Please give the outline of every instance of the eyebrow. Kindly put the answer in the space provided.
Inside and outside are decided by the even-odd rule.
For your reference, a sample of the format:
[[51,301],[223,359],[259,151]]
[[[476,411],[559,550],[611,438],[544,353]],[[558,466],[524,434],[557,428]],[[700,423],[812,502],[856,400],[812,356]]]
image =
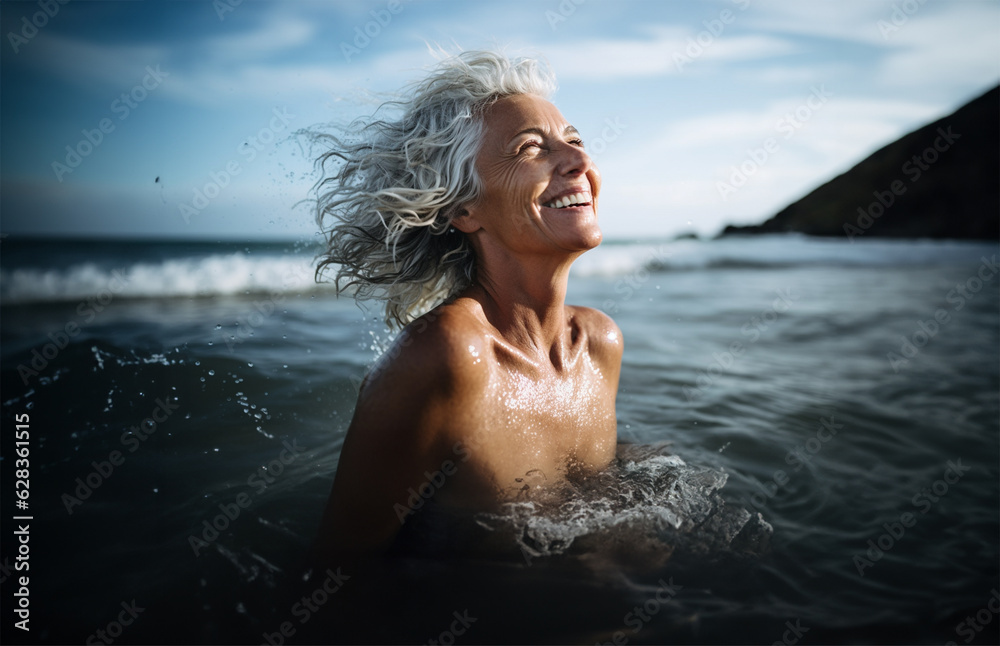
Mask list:
[[[545,136],[547,133],[539,127],[531,127],[517,133],[509,140],[512,141],[525,134],[536,134],[540,136]],[[580,134],[578,130],[572,125],[567,125],[564,129],[562,134],[565,136],[574,135],[579,136]]]

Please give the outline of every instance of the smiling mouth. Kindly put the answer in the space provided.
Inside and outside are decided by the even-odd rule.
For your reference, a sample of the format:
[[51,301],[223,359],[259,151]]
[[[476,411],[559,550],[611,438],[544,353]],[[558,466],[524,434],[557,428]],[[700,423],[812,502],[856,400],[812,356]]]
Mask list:
[[548,208],[560,209],[573,207],[586,206],[591,204],[591,197],[589,193],[580,192],[562,197],[549,202],[543,203],[542,206]]

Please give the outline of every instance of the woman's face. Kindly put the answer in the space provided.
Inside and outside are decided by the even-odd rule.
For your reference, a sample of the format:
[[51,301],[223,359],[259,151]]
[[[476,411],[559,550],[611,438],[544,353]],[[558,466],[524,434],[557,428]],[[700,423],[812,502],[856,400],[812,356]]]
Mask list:
[[597,221],[597,200],[601,184],[599,172],[585,151],[579,134],[549,101],[535,95],[518,95],[498,100],[484,115],[484,138],[475,164],[484,188],[479,200],[465,207],[467,214],[455,220],[455,226],[467,233],[482,231],[506,250],[536,252],[579,252],[598,246],[602,236]]

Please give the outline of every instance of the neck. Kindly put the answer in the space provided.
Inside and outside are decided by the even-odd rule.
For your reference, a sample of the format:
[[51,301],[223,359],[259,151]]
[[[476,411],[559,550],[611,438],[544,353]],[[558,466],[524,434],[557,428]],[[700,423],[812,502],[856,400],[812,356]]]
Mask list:
[[492,260],[487,253],[477,268],[477,287],[482,293],[481,301],[488,319],[505,339],[524,351],[542,353],[555,359],[567,344],[568,327],[565,300],[570,265],[579,253],[560,258],[535,257],[526,262],[522,259],[511,259],[505,256]]

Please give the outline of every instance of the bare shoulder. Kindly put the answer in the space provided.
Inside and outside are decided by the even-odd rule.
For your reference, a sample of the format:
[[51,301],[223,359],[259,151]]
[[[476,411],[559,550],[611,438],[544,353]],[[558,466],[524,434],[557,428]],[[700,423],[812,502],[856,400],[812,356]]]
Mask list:
[[587,338],[591,355],[599,360],[620,363],[624,347],[624,342],[620,328],[610,316],[603,312],[594,308],[575,306],[567,306],[570,313]]
[[323,550],[366,553],[385,548],[409,514],[409,496],[423,484],[426,473],[439,470],[445,460],[454,458],[453,443],[464,430],[482,423],[477,417],[482,407],[469,404],[484,391],[481,382],[488,377],[483,363],[475,361],[484,339],[467,313],[444,306],[407,325],[362,383],[352,422],[345,437],[331,494],[323,522]]
[[489,342],[486,325],[468,299],[440,306],[409,324],[400,335],[399,343],[401,347],[400,359],[417,360],[426,365],[432,365],[439,376],[463,379],[477,379],[485,376],[485,363],[479,359]]
[[407,325],[365,378],[359,398],[359,404],[369,399],[392,401],[407,411],[426,410],[429,414],[437,403],[450,407],[470,393],[479,392],[488,374],[485,361],[479,360],[488,341],[483,327],[469,308],[452,304],[438,307]]

